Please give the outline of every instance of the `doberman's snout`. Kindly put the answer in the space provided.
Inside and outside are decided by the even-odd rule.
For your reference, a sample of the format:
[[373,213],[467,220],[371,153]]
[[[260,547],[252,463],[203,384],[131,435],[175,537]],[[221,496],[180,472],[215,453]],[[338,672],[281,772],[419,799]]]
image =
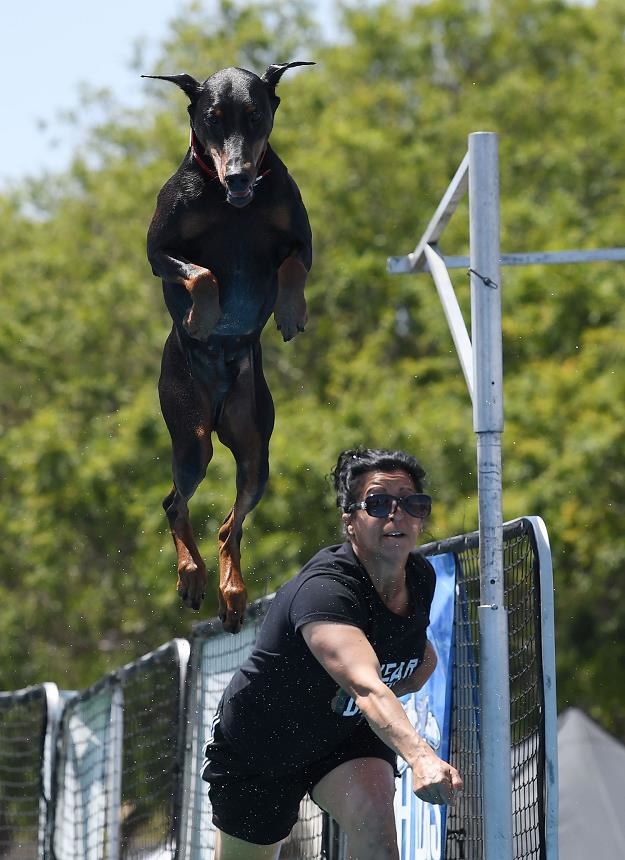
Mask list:
[[225,179],[228,190],[233,193],[245,192],[249,187],[251,183],[251,178],[249,173],[244,171],[228,171],[225,176]]
[[251,174],[244,170],[238,170],[234,169],[227,171],[224,177],[227,191],[227,199],[229,203],[237,207],[242,207],[248,204],[252,199],[254,195]]

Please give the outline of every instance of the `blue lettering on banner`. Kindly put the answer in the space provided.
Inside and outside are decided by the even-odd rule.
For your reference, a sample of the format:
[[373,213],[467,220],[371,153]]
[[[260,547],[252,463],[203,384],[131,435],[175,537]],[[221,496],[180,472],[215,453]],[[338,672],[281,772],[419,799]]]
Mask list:
[[[442,759],[448,760],[450,743],[452,661],[453,657],[452,640],[455,596],[456,564],[454,555],[450,553],[429,558],[436,570],[436,588],[430,614],[428,638],[436,650],[438,659],[437,668],[422,689],[401,699],[411,723]],[[444,860],[446,807],[424,803],[414,795],[412,788],[412,773],[405,761],[398,757],[399,774],[395,799],[395,810],[400,860]]]

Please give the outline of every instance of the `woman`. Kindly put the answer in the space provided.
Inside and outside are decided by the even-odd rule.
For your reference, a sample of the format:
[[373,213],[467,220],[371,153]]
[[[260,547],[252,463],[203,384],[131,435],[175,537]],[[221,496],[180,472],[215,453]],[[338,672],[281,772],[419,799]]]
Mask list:
[[213,737],[207,746],[203,777],[208,783],[217,835],[216,860],[274,860],[297,818],[300,801],[306,793],[346,831],[350,858],[357,860],[398,860],[393,806],[397,753],[412,767],[414,791],[422,800],[437,804],[452,803],[463,782],[455,768],[438,758],[409,722],[397,697],[421,688],[436,667],[436,654],[425,636],[436,578],[431,564],[413,551],[431,506],[430,497],[423,494],[424,471],[412,456],[398,451],[359,449],[342,452],[332,474],[347,541],[320,551],[275,595],[253,650],[226,688],[215,719]]

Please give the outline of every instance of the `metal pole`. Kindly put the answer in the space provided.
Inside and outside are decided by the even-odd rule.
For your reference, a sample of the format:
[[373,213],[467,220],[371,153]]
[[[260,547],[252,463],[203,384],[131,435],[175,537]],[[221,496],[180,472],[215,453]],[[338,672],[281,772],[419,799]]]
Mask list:
[[109,731],[109,742],[107,754],[106,795],[106,857],[110,860],[118,860],[121,856],[121,816],[124,720],[124,693],[121,681],[116,677],[114,684],[111,697]]
[[493,133],[477,132],[469,135],[469,187],[472,338],[474,374],[473,420],[477,439],[480,557],[480,586],[481,604],[479,608],[480,644],[481,757],[485,860],[512,860],[513,855],[509,677],[507,615],[504,603],[501,435],[503,429],[501,296],[499,230],[499,183],[497,135]]

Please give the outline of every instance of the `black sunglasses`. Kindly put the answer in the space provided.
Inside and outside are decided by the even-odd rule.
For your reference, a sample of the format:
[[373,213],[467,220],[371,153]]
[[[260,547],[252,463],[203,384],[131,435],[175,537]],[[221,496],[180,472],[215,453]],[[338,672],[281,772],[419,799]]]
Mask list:
[[399,497],[385,493],[375,493],[367,496],[363,501],[353,503],[347,507],[346,512],[351,512],[358,509],[364,510],[371,516],[377,518],[386,518],[392,512],[394,502],[411,516],[417,518],[426,518],[431,512],[431,506],[432,500],[430,496],[425,494],[413,494],[403,497]]

